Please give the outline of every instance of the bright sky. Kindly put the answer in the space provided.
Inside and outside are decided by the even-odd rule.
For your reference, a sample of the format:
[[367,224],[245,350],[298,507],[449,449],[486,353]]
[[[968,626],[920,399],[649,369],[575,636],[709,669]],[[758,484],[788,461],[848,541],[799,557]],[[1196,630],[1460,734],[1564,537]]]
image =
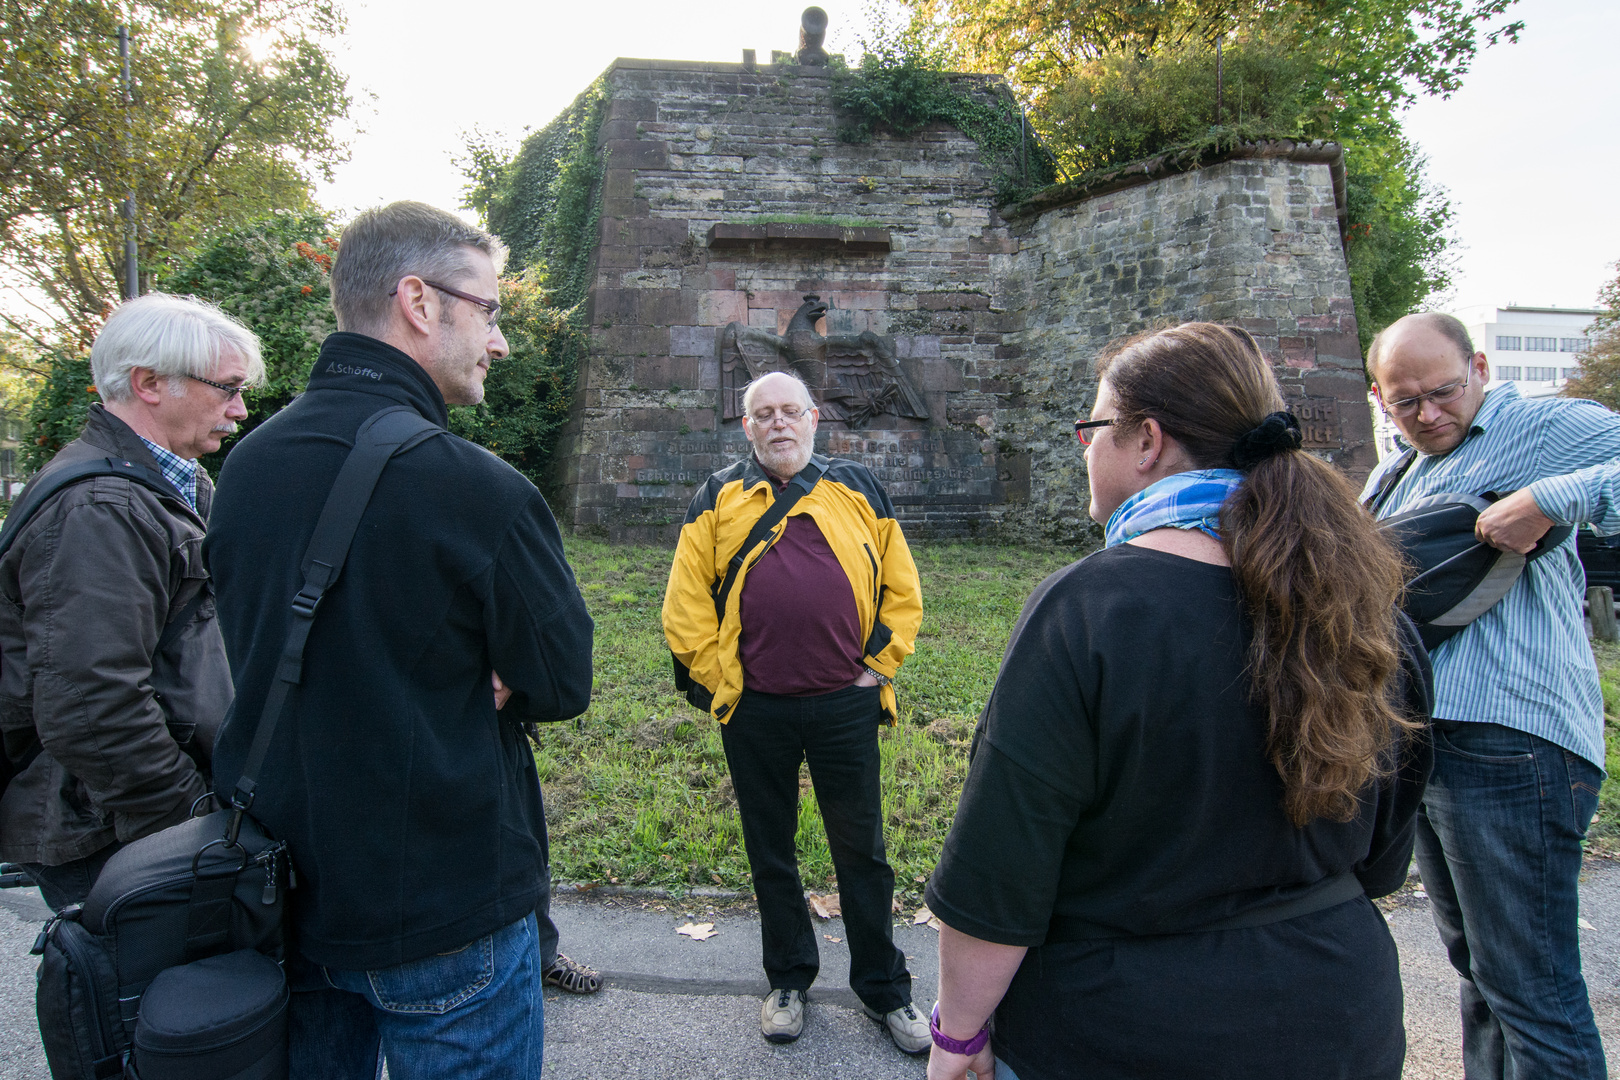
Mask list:
[[[322,204],[345,213],[404,197],[455,208],[463,181],[452,161],[472,126],[508,137],[514,146],[526,127],[543,127],[618,56],[736,62],[749,47],[766,63],[771,49],[796,49],[799,15],[809,0],[708,0],[701,4],[623,0],[555,5],[492,0],[467,8],[418,0],[350,0],[350,32],[338,59],[358,93],[351,158],[317,194]],[[1614,138],[1620,91],[1612,69],[1614,43],[1620,40],[1620,5],[1610,0],[1523,0],[1512,10],[1528,24],[1520,42],[1485,51],[1454,98],[1422,100],[1408,115],[1408,132],[1430,156],[1430,178],[1450,192],[1460,247],[1455,290],[1444,307],[1512,303],[1588,307],[1620,256],[1620,201],[1612,196],[1620,170],[1620,141]],[[824,2],[832,51],[853,51],[852,40],[864,25],[861,2]]]

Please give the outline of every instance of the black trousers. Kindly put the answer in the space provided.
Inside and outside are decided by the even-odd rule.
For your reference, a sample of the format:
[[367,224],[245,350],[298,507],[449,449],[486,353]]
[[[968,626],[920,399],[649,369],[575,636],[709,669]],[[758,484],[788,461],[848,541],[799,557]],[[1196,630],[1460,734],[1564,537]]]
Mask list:
[[800,762],[807,761],[837,877],[851,960],[850,987],[868,1007],[883,1014],[911,1002],[910,979],[903,954],[893,943],[892,904],[895,877],[886,860],[882,828],[877,730],[881,720],[879,688],[854,686],[826,694],[807,697],[783,697],[745,691],[721,734],[738,802],[744,839],[761,917],[764,967],[772,989],[808,990],[819,972],[818,944],[804,896],[796,856]]

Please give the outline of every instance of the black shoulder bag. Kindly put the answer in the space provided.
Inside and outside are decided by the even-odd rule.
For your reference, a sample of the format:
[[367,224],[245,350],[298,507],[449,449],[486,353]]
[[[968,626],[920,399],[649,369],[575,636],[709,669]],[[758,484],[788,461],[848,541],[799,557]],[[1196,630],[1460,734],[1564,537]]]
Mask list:
[[278,965],[261,963],[252,955],[282,959],[285,892],[297,883],[285,849],[250,815],[259,771],[292,688],[301,681],[304,648],[321,599],[338,579],[361,517],[390,457],[444,431],[405,405],[382,410],[364,423],[326,501],[302,564],[304,583],[292,601],[293,621],[230,807],[190,820],[124,846],[108,860],[84,905],[65,908],[42,931],[34,951],[43,956],[38,994],[39,1022],[53,1077],[98,1080],[119,1075],[131,1051],[133,1073],[213,1080],[234,1058],[273,1063],[278,1045],[281,1064],[255,1076],[285,1075],[285,982]]
[[[774,500],[755,524],[742,544],[729,560],[724,578],[712,585],[717,623],[723,622],[728,598],[747,553],[763,540],[782,522],[798,501],[815,487],[825,471],[813,459],[795,476],[785,490],[775,494]],[[712,703],[712,695],[708,689],[691,678],[689,669],[672,653],[675,687],[693,705],[707,713]]]

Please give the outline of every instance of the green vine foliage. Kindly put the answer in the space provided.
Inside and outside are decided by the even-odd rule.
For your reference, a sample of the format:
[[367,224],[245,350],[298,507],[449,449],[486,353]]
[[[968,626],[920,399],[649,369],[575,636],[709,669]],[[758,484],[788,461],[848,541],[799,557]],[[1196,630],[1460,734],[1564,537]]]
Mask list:
[[502,328],[512,352],[491,369],[480,406],[451,409],[451,430],[498,453],[551,495],[552,459],[556,441],[568,419],[580,365],[589,352],[584,312],[600,219],[604,163],[595,146],[609,101],[604,80],[597,80],[548,126],[526,137],[515,155],[507,155],[487,137],[475,134],[461,163],[467,181],[464,205],[478,212],[488,228],[508,245],[517,274],[501,280]]
[[1448,286],[1451,268],[1446,256],[1451,213],[1444,196],[1426,181],[1423,159],[1394,122],[1370,110],[1356,111],[1333,86],[1320,55],[1285,38],[1274,42],[1253,37],[1232,39],[1222,55],[1221,124],[1215,125],[1216,59],[1213,46],[1195,39],[1148,54],[1111,53],[1087,62],[1075,75],[1045,95],[1037,122],[1077,187],[1119,166],[1161,154],[1196,163],[1244,142],[1281,138],[1337,140],[1344,146],[1349,227],[1347,257],[1362,349],[1378,331]]
[[883,129],[904,139],[932,123],[948,123],[978,143],[982,159],[996,171],[997,199],[1005,204],[1055,181],[1054,162],[1037,143],[1033,131],[1025,131],[1017,104],[995,78],[949,73],[947,52],[912,28],[895,32],[880,18],[873,18],[870,40],[863,40],[864,52],[858,65],[852,69],[835,57],[831,69],[834,77],[833,104],[849,121],[838,133],[845,142],[865,144]]
[[478,212],[488,228],[508,244],[513,265],[537,269],[539,279],[559,307],[571,307],[585,299],[600,217],[603,163],[595,147],[609,101],[604,80],[598,80],[546,127],[528,136],[509,161],[487,138],[475,135],[468,143],[468,157],[461,162],[467,180],[464,205]]
[[30,438],[25,440],[22,449],[23,464],[31,472],[36,471],[49,461],[61,447],[78,437],[84,426],[91,403],[97,400],[88,355],[59,351],[45,358],[49,372],[43,387],[34,399],[29,418]]
[[510,349],[509,356],[491,366],[485,385],[485,401],[477,406],[450,409],[450,430],[495,452],[545,490],[548,485],[548,467],[558,434],[569,418],[576,374],[586,351],[587,339],[575,324],[574,308],[559,308],[539,281],[540,274],[534,268],[516,277],[503,278],[500,283],[501,327]]
[[218,452],[201,459],[215,476],[235,441],[287,404],[304,389],[323,340],[337,328],[330,300],[329,271],[338,246],[337,227],[323,212],[280,212],[214,237],[158,283],[162,291],[196,296],[213,302],[242,321],[259,336],[268,383],[248,396],[248,413],[238,435],[226,441]]

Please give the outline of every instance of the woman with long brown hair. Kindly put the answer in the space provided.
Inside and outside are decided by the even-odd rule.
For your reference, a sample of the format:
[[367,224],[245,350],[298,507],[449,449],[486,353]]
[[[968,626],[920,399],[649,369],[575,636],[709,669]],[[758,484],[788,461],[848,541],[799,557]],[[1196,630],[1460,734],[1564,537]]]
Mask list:
[[1404,882],[1416,813],[1432,756],[1426,738],[1429,668],[1413,627],[1397,612],[1402,564],[1337,470],[1301,449],[1300,432],[1256,343],[1243,329],[1192,322],[1119,342],[1099,359],[1097,404],[1076,430],[1086,448],[1093,518],[1105,525],[1107,547],[1047,579],[1026,602],[978,729],[961,803],[926,899],[942,922],[940,991],[929,1076],[1040,1080],[1065,1077],[1399,1078],[1405,1050],[1401,985],[1394,943],[1372,900]]

